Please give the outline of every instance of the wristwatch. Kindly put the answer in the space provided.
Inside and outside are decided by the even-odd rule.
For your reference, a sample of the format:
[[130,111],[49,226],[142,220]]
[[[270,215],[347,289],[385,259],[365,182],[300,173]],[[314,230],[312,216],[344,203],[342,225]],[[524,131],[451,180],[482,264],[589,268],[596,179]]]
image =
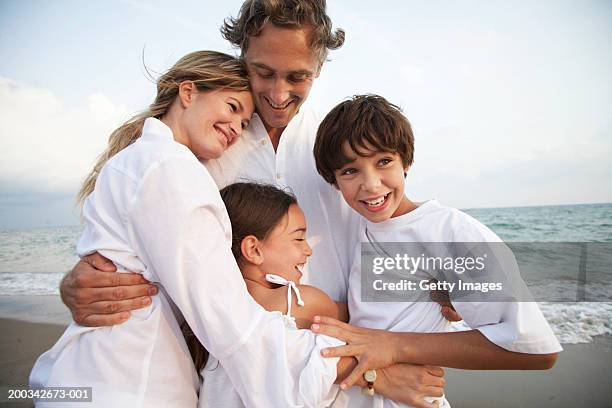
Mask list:
[[367,383],[367,387],[362,389],[362,394],[370,396],[374,396],[374,382],[377,378],[377,374],[375,369],[371,369],[366,371],[363,376],[364,379]]

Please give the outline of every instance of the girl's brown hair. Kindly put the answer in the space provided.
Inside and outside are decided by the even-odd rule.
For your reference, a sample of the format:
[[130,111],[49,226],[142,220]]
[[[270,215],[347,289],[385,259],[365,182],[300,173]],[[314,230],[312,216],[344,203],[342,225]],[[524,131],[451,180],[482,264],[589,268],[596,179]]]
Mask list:
[[109,159],[135,141],[140,137],[145,120],[149,117],[161,118],[169,109],[178,94],[179,85],[185,81],[192,81],[200,91],[224,89],[239,91],[245,91],[250,89],[246,69],[242,61],[223,53],[212,51],[197,51],[186,55],[179,60],[165,73],[157,81],[157,94],[155,99],[148,109],[134,116],[110,134],[108,147],[98,158],[93,168],[84,181],[77,196],[77,202],[81,203],[94,189],[98,173]]

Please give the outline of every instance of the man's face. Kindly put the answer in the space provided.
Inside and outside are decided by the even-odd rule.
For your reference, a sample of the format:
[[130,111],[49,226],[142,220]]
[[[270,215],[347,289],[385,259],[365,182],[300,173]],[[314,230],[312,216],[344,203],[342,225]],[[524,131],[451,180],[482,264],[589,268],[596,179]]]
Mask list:
[[283,28],[270,24],[266,24],[258,36],[249,38],[249,44],[245,57],[248,69],[255,106],[267,129],[274,128],[284,128],[295,115],[307,97],[312,86],[313,81],[319,74],[319,64],[316,55],[309,46],[311,28]]

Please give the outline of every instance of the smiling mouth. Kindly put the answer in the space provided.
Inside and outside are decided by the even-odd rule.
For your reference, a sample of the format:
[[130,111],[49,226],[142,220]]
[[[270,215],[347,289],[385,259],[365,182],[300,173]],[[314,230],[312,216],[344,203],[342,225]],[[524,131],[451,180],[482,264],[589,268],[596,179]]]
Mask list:
[[383,208],[386,204],[391,193],[392,192],[390,192],[386,194],[377,198],[370,200],[358,200],[362,203],[369,209],[373,210],[377,210]]
[[272,101],[267,98],[264,97],[264,98],[270,107],[275,111],[282,111],[286,109],[290,104],[294,102],[294,99],[291,99],[286,102],[283,104],[278,105],[273,103]]
[[215,125],[215,130],[224,137],[226,142],[226,146],[229,146],[231,143],[232,139],[228,133],[222,129],[216,126]]

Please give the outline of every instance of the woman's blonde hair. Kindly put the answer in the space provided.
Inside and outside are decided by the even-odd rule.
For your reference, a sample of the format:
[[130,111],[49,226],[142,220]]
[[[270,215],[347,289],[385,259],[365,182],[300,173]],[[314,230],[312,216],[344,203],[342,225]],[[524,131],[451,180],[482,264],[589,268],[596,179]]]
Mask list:
[[169,109],[178,94],[179,85],[185,81],[192,81],[200,91],[224,89],[239,91],[246,91],[250,89],[245,65],[241,60],[223,53],[212,51],[197,51],[186,55],[179,60],[165,73],[157,81],[157,94],[155,99],[148,109],[134,116],[110,134],[108,146],[104,152],[99,156],[92,170],[85,179],[77,196],[77,203],[81,203],[94,189],[97,177],[104,164],[113,156],[134,142],[140,137],[145,120],[150,117],[161,118]]

